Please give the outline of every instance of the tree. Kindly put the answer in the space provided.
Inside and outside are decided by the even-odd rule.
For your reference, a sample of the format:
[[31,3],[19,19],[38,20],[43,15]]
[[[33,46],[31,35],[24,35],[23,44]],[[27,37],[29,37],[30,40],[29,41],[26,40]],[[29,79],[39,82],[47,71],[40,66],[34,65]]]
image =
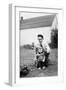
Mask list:
[[51,48],[58,48],[58,29],[54,29],[56,30],[52,29],[51,34],[51,43],[49,44]]

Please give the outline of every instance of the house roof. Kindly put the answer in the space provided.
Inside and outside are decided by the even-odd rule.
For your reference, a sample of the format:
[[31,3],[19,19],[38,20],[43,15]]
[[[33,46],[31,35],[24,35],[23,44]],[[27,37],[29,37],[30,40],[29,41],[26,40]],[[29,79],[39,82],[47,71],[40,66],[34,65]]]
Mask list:
[[57,16],[55,14],[53,15],[49,15],[37,17],[32,18],[28,19],[24,19],[21,23],[20,21],[20,30],[28,29],[33,28],[46,27],[47,27],[51,26],[55,16]]

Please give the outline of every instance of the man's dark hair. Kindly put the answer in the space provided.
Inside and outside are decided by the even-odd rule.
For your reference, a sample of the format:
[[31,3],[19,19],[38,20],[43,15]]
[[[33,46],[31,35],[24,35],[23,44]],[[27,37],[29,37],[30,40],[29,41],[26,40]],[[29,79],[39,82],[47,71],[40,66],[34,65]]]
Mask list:
[[38,37],[42,37],[42,40],[44,38],[42,34],[38,34]]

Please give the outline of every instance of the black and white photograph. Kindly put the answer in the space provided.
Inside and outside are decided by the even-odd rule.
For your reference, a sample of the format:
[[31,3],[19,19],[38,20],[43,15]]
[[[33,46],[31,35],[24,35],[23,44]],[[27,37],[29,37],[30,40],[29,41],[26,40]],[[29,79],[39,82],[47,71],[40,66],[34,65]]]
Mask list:
[[57,14],[51,13],[34,12],[27,11],[29,12],[20,11],[19,14],[19,54],[20,52],[19,57],[19,66],[20,78],[36,77],[44,77],[57,76],[58,74],[58,18]]
[[12,4],[10,5],[9,6],[9,83],[11,86],[16,85],[33,85],[40,84],[40,83],[44,85],[44,83],[49,83],[47,84],[58,82],[62,82],[63,80],[63,60],[64,56],[62,50],[63,38],[62,30],[63,32],[63,9],[59,7],[57,8],[50,7],[46,7],[36,6],[37,7],[31,6],[25,6]]

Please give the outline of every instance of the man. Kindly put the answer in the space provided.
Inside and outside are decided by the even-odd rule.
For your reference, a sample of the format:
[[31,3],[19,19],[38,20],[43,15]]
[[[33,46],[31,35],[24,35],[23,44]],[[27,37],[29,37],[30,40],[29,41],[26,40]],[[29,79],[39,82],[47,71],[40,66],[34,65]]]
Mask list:
[[49,45],[43,42],[44,38],[43,35],[39,34],[37,37],[38,41],[38,43],[35,47],[34,49],[35,51],[35,62],[37,62],[37,68],[41,69],[45,69],[45,68],[47,65],[47,61],[46,61],[49,55],[50,51]]

